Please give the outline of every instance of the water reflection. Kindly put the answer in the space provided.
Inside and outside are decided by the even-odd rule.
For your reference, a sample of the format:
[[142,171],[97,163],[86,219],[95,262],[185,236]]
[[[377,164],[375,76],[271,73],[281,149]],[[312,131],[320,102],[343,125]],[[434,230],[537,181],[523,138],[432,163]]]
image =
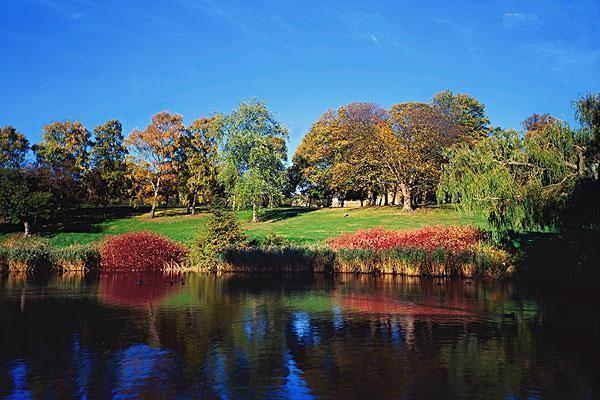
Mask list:
[[528,298],[509,286],[446,280],[425,280],[393,277],[297,275],[282,276],[175,274],[110,274],[94,277],[83,275],[61,275],[41,279],[24,276],[2,276],[0,284],[0,398],[452,398],[591,398],[594,387],[597,333],[594,307],[574,313],[560,302]]

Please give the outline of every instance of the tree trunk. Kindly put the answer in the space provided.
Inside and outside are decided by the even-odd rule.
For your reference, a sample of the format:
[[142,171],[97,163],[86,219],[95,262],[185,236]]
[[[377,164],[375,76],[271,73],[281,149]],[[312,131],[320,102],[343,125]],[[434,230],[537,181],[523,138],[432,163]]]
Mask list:
[[389,204],[389,191],[386,189],[384,193],[384,206],[388,206]]
[[24,221],[23,223],[24,227],[24,232],[23,236],[26,237],[28,237],[30,233],[29,223],[28,221]]
[[397,190],[397,186],[394,186],[393,190],[392,194],[393,193],[391,204],[393,207],[396,203]]
[[154,191],[152,204],[151,213],[151,218],[155,218],[155,214],[158,198],[158,196],[160,185],[161,180],[160,176],[157,180],[156,184],[154,186]]
[[411,197],[411,191],[410,187],[406,184],[402,183],[400,186],[402,192],[403,198],[403,206],[402,210],[405,212],[411,212],[412,210]]
[[195,191],[192,199],[191,210],[191,215],[195,215],[195,210],[197,199],[197,191]]
[[257,222],[257,209],[256,204],[257,203],[253,202],[252,211],[253,215],[252,218],[252,222]]

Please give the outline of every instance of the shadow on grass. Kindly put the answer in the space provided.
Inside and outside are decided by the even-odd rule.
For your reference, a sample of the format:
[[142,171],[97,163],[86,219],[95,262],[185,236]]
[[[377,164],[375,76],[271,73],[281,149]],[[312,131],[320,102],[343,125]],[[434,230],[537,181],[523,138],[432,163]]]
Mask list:
[[39,228],[39,232],[45,236],[53,236],[59,233],[100,233],[103,229],[97,225],[106,221],[140,215],[149,211],[145,208],[135,208],[127,206],[104,207],[106,208],[94,207],[87,207],[69,210],[59,216],[55,217]]
[[317,210],[318,209],[313,208],[295,207],[290,207],[292,208],[287,208],[266,210],[261,214],[260,219],[261,222],[276,222],[295,217],[304,214]]

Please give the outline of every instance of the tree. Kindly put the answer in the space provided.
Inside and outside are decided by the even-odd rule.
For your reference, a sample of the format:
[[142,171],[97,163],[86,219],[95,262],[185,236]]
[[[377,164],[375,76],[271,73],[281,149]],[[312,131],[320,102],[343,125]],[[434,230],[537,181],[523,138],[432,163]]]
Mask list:
[[566,124],[557,122],[530,132],[523,137],[516,131],[498,129],[489,137],[476,143],[472,146],[465,144],[452,148],[448,154],[450,162],[444,167],[439,187],[439,199],[444,199],[446,195],[463,210],[483,213],[492,225],[500,229],[522,229],[556,225],[558,213],[574,189],[580,176],[578,164],[579,151],[578,147],[586,140],[581,133],[570,129]]
[[534,113],[523,121],[522,125],[526,132],[533,131],[537,131],[559,122],[559,120],[551,115],[547,113],[542,114],[538,114]]
[[387,115],[384,109],[373,103],[352,103],[339,109],[335,123],[333,148],[334,152],[334,161],[331,172],[331,185],[334,191],[341,193],[342,198],[348,197],[351,192],[360,193],[361,200],[370,195],[370,201],[373,206],[377,198],[377,193],[386,192],[388,187],[385,171],[381,163],[381,155],[379,144],[375,139],[378,127],[386,122]]
[[293,169],[299,171],[300,177],[297,178],[300,191],[308,198],[308,206],[310,207],[314,200],[321,199],[329,204],[333,189],[331,184],[332,170],[336,155],[335,146],[337,123],[335,111],[329,110],[322,115],[311,127],[308,133],[304,136],[293,157]]
[[47,169],[47,177],[51,180],[50,184],[56,204],[59,208],[64,205],[70,206],[79,202],[83,198],[81,183],[89,163],[90,132],[78,121],[66,121],[64,122],[54,122],[43,127],[42,142],[33,146],[37,161],[41,168]]
[[35,226],[39,220],[46,218],[51,215],[52,209],[51,204],[52,194],[48,191],[44,190],[38,179],[34,170],[29,168],[22,169],[10,168],[0,168],[0,216],[7,221],[13,223],[23,225],[24,231],[24,236],[28,236],[32,225]]
[[600,94],[588,94],[577,100],[575,104],[576,111],[576,115],[584,130],[585,134],[588,138],[588,144],[586,148],[586,155],[591,162],[591,172],[596,180],[600,180]]
[[178,114],[171,114],[167,110],[153,115],[151,124],[143,130],[132,130],[126,142],[132,149],[131,153],[134,171],[133,175],[143,188],[148,184],[151,188],[150,192],[141,189],[137,192],[145,200],[150,199],[151,207],[151,217],[154,219],[160,191],[164,180],[173,173],[174,167],[173,163],[177,145],[184,130],[182,116]]
[[284,164],[287,150],[285,144],[288,134],[287,129],[277,121],[275,117],[262,102],[252,101],[243,103],[225,119],[224,130],[225,138],[224,153],[225,161],[223,170],[220,177],[232,199],[234,208],[246,204],[250,205],[253,211],[253,221],[257,221],[257,211],[265,202],[271,206],[282,193],[285,176]]
[[29,143],[23,134],[17,132],[15,128],[11,126],[5,126],[0,129],[0,168],[17,168],[21,166],[24,161],[29,148]]
[[187,198],[191,213],[195,215],[195,207],[198,202],[210,202],[213,198],[218,183],[219,159],[219,145],[222,135],[223,117],[219,114],[209,118],[200,118],[195,121],[186,129],[186,133],[181,138],[181,143],[179,147],[179,161],[181,165],[179,174],[182,190]]
[[95,140],[92,147],[90,155],[91,160],[90,167],[87,178],[90,195],[95,201],[105,205],[123,200],[126,193],[127,183],[126,176],[127,172],[126,165],[126,160],[127,150],[123,143],[122,124],[117,120],[111,120],[94,128],[94,134]]
[[458,142],[463,136],[461,131],[449,121],[447,115],[439,112],[435,107],[425,103],[400,103],[391,107],[389,123],[382,126],[378,133],[377,147],[382,156],[381,161],[391,178],[401,190],[403,199],[403,211],[411,211],[413,207],[414,191],[418,189],[425,193],[434,189],[437,184],[442,163],[444,149]]
[[351,103],[334,111],[330,110],[323,114],[303,139],[294,156],[294,165],[301,170],[304,178],[302,191],[309,197],[309,206],[316,197],[330,197],[334,194],[343,201],[347,198],[357,196],[361,201],[370,196],[371,203],[375,204],[377,193],[385,193],[389,190],[386,172],[381,163],[381,152],[377,147],[376,136],[377,128],[387,120],[386,111],[374,103]]
[[480,102],[467,94],[458,93],[456,94],[449,90],[445,90],[435,95],[432,102],[433,106],[448,117],[450,122],[461,127],[464,131],[465,137],[470,139],[470,141],[478,140],[485,137],[490,133],[489,120],[485,113],[485,106]]

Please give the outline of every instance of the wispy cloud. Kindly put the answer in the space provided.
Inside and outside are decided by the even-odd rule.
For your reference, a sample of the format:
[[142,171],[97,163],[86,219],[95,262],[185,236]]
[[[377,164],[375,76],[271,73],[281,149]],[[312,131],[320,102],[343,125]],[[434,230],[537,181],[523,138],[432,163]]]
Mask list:
[[526,63],[534,68],[538,73],[547,73],[558,78],[563,81],[572,81],[578,79],[579,76],[588,76],[583,72],[590,71],[594,71],[600,69],[600,48],[581,47],[564,41],[548,41],[524,46],[521,51],[524,55],[523,59]]
[[53,11],[67,18],[72,20],[76,20],[80,19],[83,15],[81,11],[74,9],[74,8],[64,4],[64,2],[55,1],[51,0],[27,0],[31,3],[37,6],[45,8]]
[[[185,4],[214,18],[222,20],[239,29],[243,32],[257,37],[290,50],[296,52],[295,48],[288,44],[267,34],[234,16],[218,5],[209,0],[202,0],[198,1],[188,0],[182,0]],[[285,21],[279,17],[279,23],[290,28],[292,26],[285,25]]]
[[400,47],[399,35],[396,26],[380,14],[351,11],[336,12],[336,17],[341,21],[347,30],[351,38],[360,41],[369,42],[381,49],[390,48],[396,48]]
[[504,29],[511,29],[517,26],[534,23],[537,22],[538,18],[536,14],[531,13],[513,12],[504,13],[502,17],[502,25]]
[[275,15],[271,16],[270,21],[273,25],[280,29],[290,33],[295,31],[294,27],[293,27],[279,15]]

